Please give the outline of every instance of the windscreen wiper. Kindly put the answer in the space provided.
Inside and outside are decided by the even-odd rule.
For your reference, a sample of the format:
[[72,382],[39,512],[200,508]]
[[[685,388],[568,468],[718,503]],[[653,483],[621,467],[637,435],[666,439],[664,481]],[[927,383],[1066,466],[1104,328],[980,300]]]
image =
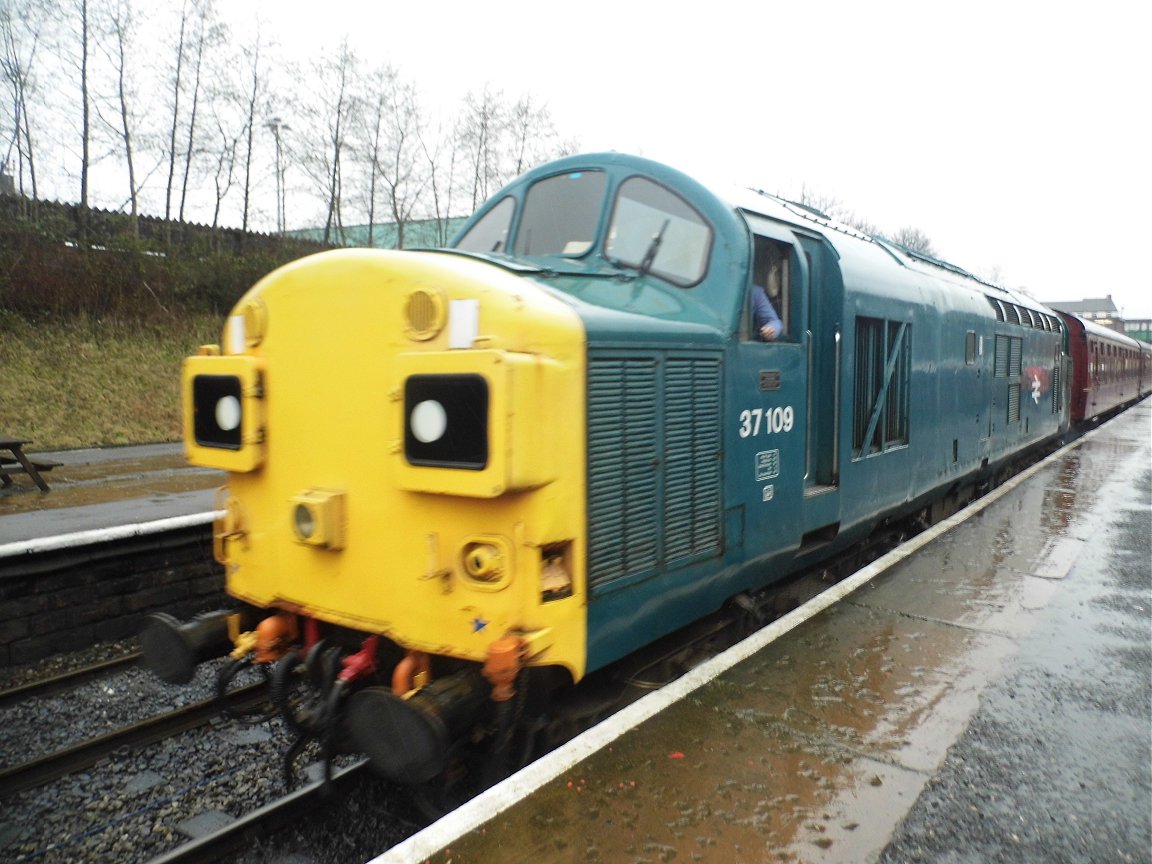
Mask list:
[[641,277],[646,276],[653,264],[658,251],[662,243],[663,237],[670,223],[670,219],[666,219],[658,232],[653,237],[638,269]]

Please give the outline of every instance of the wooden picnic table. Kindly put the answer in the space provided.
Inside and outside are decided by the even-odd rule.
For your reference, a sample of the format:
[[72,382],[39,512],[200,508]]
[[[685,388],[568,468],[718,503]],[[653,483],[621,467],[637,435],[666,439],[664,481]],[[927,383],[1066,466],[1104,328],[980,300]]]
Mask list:
[[[33,443],[29,440],[0,436],[0,481],[5,488],[13,484],[10,474],[26,473],[42,491],[49,491],[49,486],[40,473],[48,471],[62,463],[51,460],[30,457],[22,451],[25,444]],[[3,451],[10,451],[12,456],[3,455]]]

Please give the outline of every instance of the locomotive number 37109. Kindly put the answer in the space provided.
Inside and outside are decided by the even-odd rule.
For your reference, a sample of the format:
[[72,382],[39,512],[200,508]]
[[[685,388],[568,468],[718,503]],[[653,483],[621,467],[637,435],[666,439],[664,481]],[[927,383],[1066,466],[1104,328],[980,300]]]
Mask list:
[[794,411],[791,405],[767,409],[758,408],[742,410],[739,416],[740,425],[739,432],[740,437],[745,438],[791,431],[794,424]]

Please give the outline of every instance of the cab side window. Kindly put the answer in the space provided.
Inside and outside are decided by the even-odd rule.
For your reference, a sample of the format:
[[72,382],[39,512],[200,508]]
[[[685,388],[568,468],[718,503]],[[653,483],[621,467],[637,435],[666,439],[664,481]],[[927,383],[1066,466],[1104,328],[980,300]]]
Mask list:
[[776,341],[787,338],[790,333],[790,305],[791,273],[790,246],[758,235],[754,240],[754,255],[752,273],[752,283],[749,293],[749,338],[754,341]]

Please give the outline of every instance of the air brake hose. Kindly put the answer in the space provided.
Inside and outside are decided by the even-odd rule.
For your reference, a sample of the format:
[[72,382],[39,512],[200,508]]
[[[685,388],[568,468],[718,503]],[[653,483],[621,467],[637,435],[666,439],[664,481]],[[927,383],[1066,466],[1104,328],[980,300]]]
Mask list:
[[291,651],[273,665],[270,683],[270,694],[272,702],[291,731],[298,735],[305,735],[307,731],[297,716],[291,702],[291,693],[293,689],[293,678],[302,661],[297,652]]

